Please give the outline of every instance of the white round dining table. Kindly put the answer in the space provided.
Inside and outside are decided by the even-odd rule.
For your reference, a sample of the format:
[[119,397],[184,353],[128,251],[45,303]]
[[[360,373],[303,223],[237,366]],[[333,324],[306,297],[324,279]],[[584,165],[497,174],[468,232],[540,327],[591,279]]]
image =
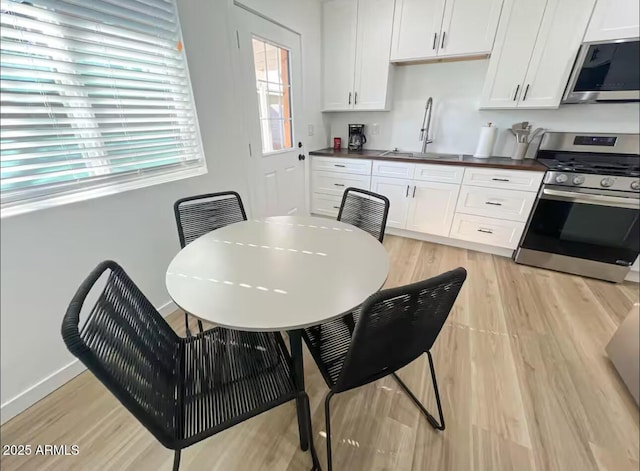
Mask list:
[[[182,249],[171,262],[166,272],[166,287],[175,304],[190,314],[218,326],[245,331],[288,331],[296,385],[299,390],[304,390],[301,329],[335,319],[361,304],[367,297],[380,289],[387,278],[389,266],[387,253],[382,244],[368,233],[352,225],[324,218],[300,216],[279,216],[240,222],[213,231],[197,239]],[[308,446],[306,427],[301,419],[304,414],[299,401],[298,410],[301,447],[306,450]]]

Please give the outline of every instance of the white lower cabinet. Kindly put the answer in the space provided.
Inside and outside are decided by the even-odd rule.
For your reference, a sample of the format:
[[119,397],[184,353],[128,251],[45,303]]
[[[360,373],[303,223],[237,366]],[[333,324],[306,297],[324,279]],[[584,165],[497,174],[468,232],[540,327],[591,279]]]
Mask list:
[[516,249],[520,238],[524,229],[525,223],[484,217],[475,215],[471,215],[456,213],[453,220],[449,237],[466,241],[479,243],[487,245]]
[[516,249],[535,200],[544,172],[456,166],[376,160],[370,161],[325,157],[321,157],[312,162],[312,184],[311,213],[332,217],[337,217],[344,190],[350,186],[359,187],[386,196],[390,202],[387,227],[510,249]]
[[521,191],[463,185],[460,194],[457,205],[456,212],[516,221],[525,223],[535,201],[536,193]]
[[460,190],[460,186],[455,184],[414,181],[410,196],[409,212],[407,219],[406,229],[413,231],[442,236],[448,236],[455,210],[458,196]]
[[402,229],[406,228],[407,217],[409,209],[410,199],[410,191],[413,191],[413,181],[408,179],[381,177],[373,176],[371,183],[371,191],[385,196],[389,199],[390,203],[389,211],[387,219],[387,226]]
[[318,193],[313,193],[311,197],[311,213],[332,217],[337,217],[342,199],[342,196],[329,195]]

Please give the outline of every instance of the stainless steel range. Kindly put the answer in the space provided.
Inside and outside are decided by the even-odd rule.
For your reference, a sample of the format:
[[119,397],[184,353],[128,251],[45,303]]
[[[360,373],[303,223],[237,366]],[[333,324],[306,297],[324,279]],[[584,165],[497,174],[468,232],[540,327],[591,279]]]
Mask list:
[[604,134],[546,133],[543,137],[536,159],[548,168],[532,212],[514,258],[517,263],[535,266],[617,282],[623,281],[640,250],[640,134]]

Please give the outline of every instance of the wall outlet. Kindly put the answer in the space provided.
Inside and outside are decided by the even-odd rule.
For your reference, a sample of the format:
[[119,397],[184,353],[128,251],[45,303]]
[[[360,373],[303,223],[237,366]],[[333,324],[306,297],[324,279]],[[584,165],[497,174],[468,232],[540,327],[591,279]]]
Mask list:
[[313,124],[309,124],[308,127],[308,136],[313,136],[314,134],[314,126]]
[[372,135],[379,135],[380,133],[380,126],[378,123],[374,123],[373,125],[372,123]]

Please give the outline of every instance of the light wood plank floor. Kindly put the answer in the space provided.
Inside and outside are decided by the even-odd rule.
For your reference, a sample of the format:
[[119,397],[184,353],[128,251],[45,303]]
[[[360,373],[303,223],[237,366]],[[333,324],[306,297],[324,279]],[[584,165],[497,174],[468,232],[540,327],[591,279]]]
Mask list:
[[[639,454],[639,420],[637,407],[602,350],[620,322],[638,298],[638,285],[629,283],[618,285],[513,264],[512,260],[481,253],[391,236],[384,241],[392,260],[388,287],[423,279],[458,266],[466,266],[469,276],[455,307],[433,350],[447,426],[444,432],[435,432],[390,378],[335,397],[333,404],[334,465],[337,470],[525,470],[637,471]],[[1,470],[171,470],[172,452],[161,447],[90,374],[85,372],[1,428],[1,444],[78,444],[80,455],[64,457],[1,457]],[[310,468],[310,456],[297,448],[297,430],[294,403],[289,403],[184,450],[181,470],[302,470]],[[326,388],[308,353],[305,360],[306,381],[313,411],[314,439],[323,464],[325,457],[323,398]],[[410,364],[400,374],[434,413],[436,409],[425,359]],[[181,332],[182,315],[174,312],[168,319]]]

